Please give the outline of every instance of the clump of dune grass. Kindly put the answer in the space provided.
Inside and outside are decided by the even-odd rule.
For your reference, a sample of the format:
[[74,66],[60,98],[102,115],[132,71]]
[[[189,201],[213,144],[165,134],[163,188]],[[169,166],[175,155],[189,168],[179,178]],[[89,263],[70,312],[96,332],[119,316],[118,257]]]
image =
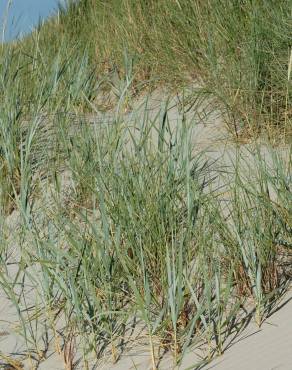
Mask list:
[[[131,327],[139,327],[151,351],[153,369],[157,367],[158,358],[162,352],[171,352],[175,363],[179,363],[189,347],[204,343],[208,350],[203,361],[209,361],[214,355],[223,353],[231,336],[240,331],[249,316],[243,315],[242,307],[249,307],[248,312],[260,325],[270,311],[271,306],[287,279],[282,275],[277,259],[277,249],[280,242],[290,243],[291,220],[287,206],[290,195],[287,174],[291,161],[286,162],[276,155],[271,156],[275,165],[272,171],[259,152],[255,170],[242,174],[240,161],[235,162],[232,171],[235,180],[228,187],[227,211],[222,212],[220,187],[214,185],[214,168],[204,160],[203,154],[195,154],[190,139],[194,123],[183,121],[172,130],[165,114],[160,114],[154,121],[142,120],[129,125],[121,118],[111,125],[103,126],[84,125],[84,121],[80,121],[80,129],[72,131],[69,115],[55,123],[55,147],[44,153],[52,167],[39,183],[39,194],[32,187],[31,175],[33,146],[27,144],[41,139],[41,126],[36,126],[33,137],[27,131],[21,156],[27,158],[20,167],[22,179],[19,193],[15,197],[15,205],[22,219],[19,273],[16,280],[5,279],[6,294],[10,295],[21,313],[23,330],[30,346],[37,345],[37,353],[44,353],[32,323],[36,320],[52,330],[57,342],[61,332],[65,342],[71,347],[75,337],[80,338],[85,357],[92,352],[97,359],[105,353],[110,353],[113,363],[118,360]],[[17,298],[21,278],[34,287],[35,311],[28,309],[23,293]],[[65,172],[70,175],[65,194],[61,184]],[[269,193],[274,188],[274,196]]]

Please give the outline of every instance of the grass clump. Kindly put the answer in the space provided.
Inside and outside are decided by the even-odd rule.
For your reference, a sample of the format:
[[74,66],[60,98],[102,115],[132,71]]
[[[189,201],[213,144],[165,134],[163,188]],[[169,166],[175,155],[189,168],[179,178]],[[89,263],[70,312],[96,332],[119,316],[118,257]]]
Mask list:
[[[65,343],[70,343],[79,337],[86,357],[90,352],[97,359],[109,353],[114,363],[118,360],[128,340],[138,340],[139,334],[148,341],[154,369],[162,352],[172,352],[175,364],[180,362],[189,347],[203,343],[207,346],[204,361],[224,352],[232,335],[236,335],[253,315],[260,326],[289,278],[285,276],[278,258],[280,243],[291,244],[291,220],[287,206],[290,192],[280,190],[279,186],[285,187],[287,164],[275,154],[277,177],[259,154],[255,174],[243,176],[238,162],[233,170],[235,181],[228,189],[227,211],[222,209],[222,196],[220,188],[214,188],[212,170],[201,154],[195,154],[190,140],[193,124],[183,121],[172,131],[169,126],[167,116],[162,115],[154,121],[140,120],[129,126],[123,119],[114,125],[82,127],[72,135],[72,127],[64,120],[59,122],[56,148],[63,148],[63,155],[54,161],[55,176],[45,176],[40,186],[46,191],[42,197],[30,196],[25,204],[18,198],[18,207],[23,218],[21,252],[25,265],[20,264],[19,278],[23,275],[34,287],[37,300],[37,321],[41,320],[55,333],[62,333]],[[69,174],[68,184],[61,186],[64,170]],[[274,186],[280,192],[273,195],[269,194]],[[12,293],[19,283],[17,278],[12,285]],[[23,298],[18,303],[25,313]],[[28,323],[33,320],[32,315],[28,312]]]

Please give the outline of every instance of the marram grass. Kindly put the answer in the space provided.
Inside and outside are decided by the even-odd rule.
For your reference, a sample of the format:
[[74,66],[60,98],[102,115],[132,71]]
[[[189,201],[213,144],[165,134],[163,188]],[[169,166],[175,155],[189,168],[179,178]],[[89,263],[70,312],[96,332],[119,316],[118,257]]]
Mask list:
[[[2,46],[0,53],[0,182],[1,237],[0,287],[15,306],[20,318],[20,329],[29,349],[34,348],[39,361],[45,356],[45,345],[38,337],[42,327],[53,334],[58,351],[64,352],[67,366],[71,365],[74,342],[77,338],[86,363],[89,353],[97,359],[108,353],[117,362],[127,340],[141,329],[151,355],[153,368],[157,368],[160,354],[164,351],[172,352],[174,363],[179,363],[190,347],[204,343],[207,349],[204,361],[224,352],[230,337],[243,328],[251,316],[261,325],[291,277],[280,263],[279,257],[291,250],[291,149],[284,158],[270,146],[268,151],[272,160],[268,163],[260,150],[253,152],[254,166],[237,155],[230,169],[218,168],[204,160],[204,153],[198,153],[190,140],[195,123],[182,116],[174,130],[168,122],[167,106],[154,119],[142,114],[129,124],[121,112],[142,85],[162,82],[180,87],[197,77],[225,113],[234,128],[268,132],[268,124],[287,132],[291,124],[289,113],[290,85],[289,36],[285,31],[289,25],[291,14],[284,1],[280,8],[272,1],[266,4],[248,1],[239,3],[226,1],[224,11],[219,2],[169,1],[125,2],[80,1],[22,41]],[[81,113],[95,112],[98,95],[107,92],[113,86],[117,101],[112,123],[91,124]],[[12,255],[9,234],[16,218],[17,225],[13,239],[17,244]],[[26,290],[30,285],[35,289],[32,303]],[[17,275],[11,274],[10,267],[17,261]],[[52,36],[58,30],[58,39]]]

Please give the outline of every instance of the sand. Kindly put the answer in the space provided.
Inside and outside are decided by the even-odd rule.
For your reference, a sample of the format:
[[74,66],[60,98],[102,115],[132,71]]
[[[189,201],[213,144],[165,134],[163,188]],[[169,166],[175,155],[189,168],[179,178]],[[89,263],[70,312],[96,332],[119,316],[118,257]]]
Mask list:
[[[283,297],[278,310],[270,317],[266,320],[260,328],[252,321],[242,333],[230,343],[228,347],[222,355],[212,360],[212,362],[200,368],[206,370],[292,370],[292,290]],[[146,349],[144,352],[140,349],[139,353],[132,353],[124,355],[121,361],[115,365],[100,367],[100,369],[121,370],[132,369],[147,370],[151,370],[151,363],[150,356]],[[196,369],[195,363],[199,361],[198,354],[201,353],[195,350],[186,355],[179,369],[183,370],[192,369]],[[173,368],[171,360],[167,358],[163,360],[159,369],[165,370]]]

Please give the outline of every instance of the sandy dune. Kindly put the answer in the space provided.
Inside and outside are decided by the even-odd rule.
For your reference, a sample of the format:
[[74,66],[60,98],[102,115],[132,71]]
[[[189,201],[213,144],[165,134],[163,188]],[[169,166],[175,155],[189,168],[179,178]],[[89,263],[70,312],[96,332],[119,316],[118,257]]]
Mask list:
[[[196,351],[187,353],[179,369],[237,370],[292,370],[292,294],[291,289],[283,298],[278,310],[266,320],[260,329],[251,321],[245,330],[231,343],[222,356],[216,358],[209,364],[196,368],[201,352]],[[37,367],[44,370],[51,370],[64,369],[64,362],[61,356],[55,353],[53,343],[50,343],[50,347],[46,355],[46,359],[38,364],[28,359],[26,355],[24,340],[16,334],[15,329],[18,323],[17,313],[12,303],[6,300],[4,292],[0,286],[0,369],[14,369],[9,367],[3,355],[8,356],[19,362],[14,368],[24,366],[25,370]],[[207,158],[214,160],[220,160],[221,164],[230,165],[234,156],[235,148],[227,133],[221,120],[216,116],[216,112],[212,112],[207,119],[201,122],[198,116],[193,118],[197,123],[194,129],[192,140],[196,145],[197,150],[205,149]],[[105,358],[90,367],[105,370],[151,369],[151,361],[147,347],[141,345],[125,352],[114,366],[109,359]],[[154,94],[148,103],[150,105],[149,114],[152,118],[158,114],[161,106],[161,99]],[[181,116],[175,99],[173,107],[169,112],[169,120],[174,127]],[[173,368],[171,359],[166,355],[161,361],[158,368],[164,370]],[[126,120],[134,120],[134,114],[139,114],[139,106],[144,106],[139,101],[133,113],[127,113]],[[247,156],[252,157],[248,146],[243,148]],[[14,220],[11,225],[11,236],[16,225]],[[84,368],[81,361],[75,368],[79,369]],[[32,289],[28,295],[33,298],[34,294]],[[13,279],[14,270],[11,266],[11,276]],[[191,119],[191,113],[188,113],[188,119]],[[40,331],[40,339],[42,335],[43,327]],[[12,240],[12,246],[16,242]]]

